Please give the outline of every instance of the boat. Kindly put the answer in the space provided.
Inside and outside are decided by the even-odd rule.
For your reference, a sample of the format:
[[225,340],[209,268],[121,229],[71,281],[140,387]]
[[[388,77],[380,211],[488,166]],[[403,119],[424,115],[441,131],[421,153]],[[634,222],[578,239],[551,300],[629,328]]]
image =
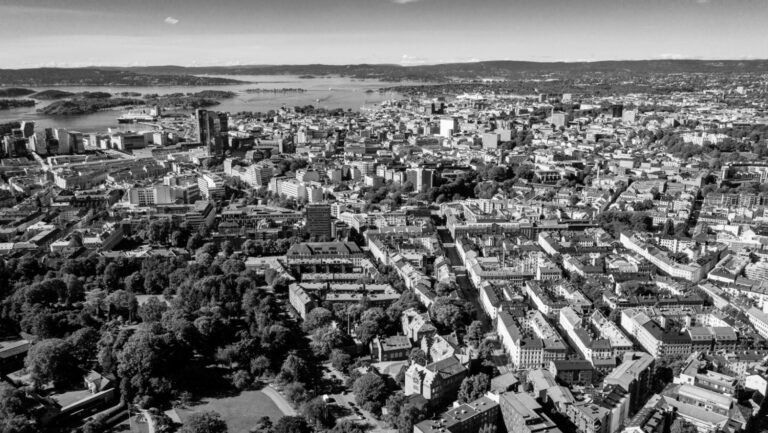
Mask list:
[[118,123],[126,123],[149,122],[155,122],[158,118],[161,112],[159,106],[155,106],[150,109],[131,110],[125,113],[118,117]]
[[136,114],[128,113],[122,115],[117,119],[118,123],[126,123],[149,122],[153,122],[157,120],[156,116],[152,116],[147,114]]

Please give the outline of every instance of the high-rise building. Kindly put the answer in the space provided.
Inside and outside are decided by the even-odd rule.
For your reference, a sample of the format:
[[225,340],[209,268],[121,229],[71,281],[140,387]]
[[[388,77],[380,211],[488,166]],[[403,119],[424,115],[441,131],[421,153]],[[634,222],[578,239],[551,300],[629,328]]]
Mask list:
[[56,153],[61,154],[66,154],[70,153],[72,149],[71,142],[72,138],[67,130],[63,129],[55,129],[54,131],[55,137],[58,142],[58,148]]
[[331,208],[330,204],[318,203],[320,204],[306,204],[306,227],[307,233],[311,236],[316,236],[318,239],[324,237],[328,240],[330,240],[332,236],[331,219]]
[[454,134],[460,132],[458,119],[454,117],[449,118],[444,118],[440,119],[440,136],[447,138],[449,138]]
[[20,128],[22,132],[24,138],[28,138],[32,136],[34,134],[35,122],[33,121],[23,121]]
[[202,109],[196,109],[196,123],[198,140],[208,149],[209,155],[222,155],[224,152],[224,145],[226,141],[228,128],[228,115],[225,113],[217,113]]
[[406,179],[413,184],[414,190],[417,192],[423,192],[431,188],[434,184],[434,170],[421,168],[409,170],[406,171]]

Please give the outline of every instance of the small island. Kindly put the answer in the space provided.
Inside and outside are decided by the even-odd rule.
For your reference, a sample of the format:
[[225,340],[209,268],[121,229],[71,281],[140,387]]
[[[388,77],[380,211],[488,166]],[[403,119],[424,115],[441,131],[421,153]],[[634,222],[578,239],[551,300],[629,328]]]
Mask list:
[[75,93],[56,89],[50,89],[48,90],[44,90],[33,94],[31,97],[32,98],[40,100],[54,100],[72,97],[75,96]]
[[[107,92],[95,92],[69,93],[68,99],[60,99],[36,111],[44,115],[61,116],[90,114],[99,111],[123,107],[135,106],[139,107],[156,105],[165,109],[189,110],[214,106],[220,103],[215,99],[224,99],[233,97],[237,94],[233,92],[213,90],[207,90],[199,92],[186,94],[182,93],[176,93],[163,95],[153,94],[146,95],[142,98],[115,97]],[[51,90],[51,97],[57,96],[56,90]]]
[[0,110],[10,109],[17,108],[26,107],[30,107],[35,105],[35,101],[30,99],[0,99]]
[[9,98],[22,97],[30,95],[36,92],[35,90],[23,88],[0,88],[0,97],[5,98]]

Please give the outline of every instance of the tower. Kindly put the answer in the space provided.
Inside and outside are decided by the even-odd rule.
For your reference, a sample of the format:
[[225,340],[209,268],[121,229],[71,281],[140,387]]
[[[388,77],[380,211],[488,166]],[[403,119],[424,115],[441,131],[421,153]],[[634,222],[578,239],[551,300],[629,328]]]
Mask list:
[[210,156],[216,156],[223,155],[228,129],[228,115],[225,113],[217,113],[202,109],[196,109],[196,115],[197,137],[200,143],[206,146]]
[[306,228],[307,232],[311,237],[324,238],[329,241],[332,237],[331,220],[331,208],[330,204],[307,204],[305,209],[306,215]]

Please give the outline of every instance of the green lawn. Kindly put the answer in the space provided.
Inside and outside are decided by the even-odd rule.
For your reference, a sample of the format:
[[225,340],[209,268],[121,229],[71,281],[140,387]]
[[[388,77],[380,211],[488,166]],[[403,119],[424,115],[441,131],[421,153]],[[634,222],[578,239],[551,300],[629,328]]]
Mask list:
[[274,423],[284,415],[267,395],[260,391],[246,391],[236,396],[215,399],[211,398],[205,399],[203,403],[186,409],[176,409],[183,422],[191,413],[212,410],[218,412],[227,423],[230,433],[247,433],[257,422],[262,416],[268,416]]

